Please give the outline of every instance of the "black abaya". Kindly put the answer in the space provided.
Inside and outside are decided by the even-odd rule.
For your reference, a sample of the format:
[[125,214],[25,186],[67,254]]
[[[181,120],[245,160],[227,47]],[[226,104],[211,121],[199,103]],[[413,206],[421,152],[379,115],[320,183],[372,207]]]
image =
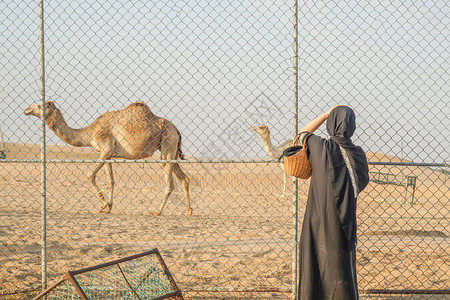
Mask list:
[[306,144],[308,148],[308,157],[312,167],[312,174],[307,202],[300,239],[299,298],[303,300],[318,300],[322,299],[345,300],[358,299],[356,275],[355,245],[356,237],[356,194],[352,185],[349,171],[341,153],[339,145],[344,148],[354,169],[359,191],[363,190],[368,182],[368,165],[363,150],[352,143],[350,138],[354,130],[354,116],[347,117],[354,112],[348,107],[338,107],[331,112],[327,120],[327,128],[331,136],[329,140],[324,139],[308,132],[306,138]]

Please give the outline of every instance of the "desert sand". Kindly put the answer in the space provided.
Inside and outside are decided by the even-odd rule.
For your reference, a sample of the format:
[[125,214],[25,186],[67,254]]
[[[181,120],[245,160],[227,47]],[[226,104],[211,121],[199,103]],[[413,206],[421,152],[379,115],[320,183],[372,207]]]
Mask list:
[[[75,270],[158,248],[175,280],[186,299],[253,298],[289,299],[292,279],[293,219],[293,197],[280,197],[282,190],[282,170],[277,163],[268,160],[267,163],[231,163],[181,164],[191,180],[192,217],[187,217],[183,190],[178,186],[160,217],[152,216],[164,195],[164,172],[157,163],[114,163],[116,185],[114,206],[110,214],[99,213],[100,204],[88,179],[94,167],[94,163],[47,163],[47,260],[48,284],[52,284],[69,270]],[[405,198],[405,187],[371,183],[359,197],[358,208],[358,221],[357,268],[360,294],[364,295],[371,289],[447,289],[450,285],[449,176],[426,167],[372,166],[370,171],[416,176],[417,180],[413,204],[410,186]],[[41,208],[40,164],[29,162],[0,163],[0,299],[28,299],[39,292],[41,281]],[[97,155],[88,149],[76,149],[64,146],[48,146],[48,159],[95,159]],[[39,159],[39,145],[7,144],[7,158],[24,159]],[[309,181],[299,181],[298,227],[300,231]],[[383,155],[367,153],[369,161],[392,161],[397,159]],[[99,174],[98,182],[106,189],[107,175],[103,169]]]

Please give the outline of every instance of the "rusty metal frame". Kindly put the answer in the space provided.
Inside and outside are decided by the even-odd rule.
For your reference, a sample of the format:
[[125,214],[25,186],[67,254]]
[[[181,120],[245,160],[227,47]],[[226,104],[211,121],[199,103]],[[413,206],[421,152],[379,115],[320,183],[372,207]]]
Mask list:
[[[180,290],[175,282],[162,257],[158,249],[154,248],[155,249],[138,254],[130,256],[120,259],[89,267],[88,267],[73,271],[68,271],[61,279],[38,295],[33,300],[43,299],[47,294],[65,281],[69,281],[71,283],[82,300],[90,300],[86,295],[76,279],[75,276],[81,274],[91,271],[96,270],[115,265],[142,257],[147,256],[152,254],[156,255],[158,261],[165,274],[167,277],[174,292],[152,299],[155,300],[159,300],[171,298],[182,300],[184,299]],[[122,271],[122,274],[131,290],[137,295],[133,288],[129,284],[125,276]]]

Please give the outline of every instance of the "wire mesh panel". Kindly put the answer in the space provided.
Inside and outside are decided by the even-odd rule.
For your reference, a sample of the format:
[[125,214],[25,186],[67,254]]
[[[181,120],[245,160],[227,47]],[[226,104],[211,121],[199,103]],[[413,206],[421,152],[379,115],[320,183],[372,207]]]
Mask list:
[[[357,213],[358,219],[357,268],[360,295],[381,298],[392,296],[428,293],[433,300],[448,297],[449,287],[449,220],[450,200],[447,164],[449,153],[450,108],[449,104],[449,1],[304,1],[299,6],[300,14],[299,49],[299,97],[304,106],[301,110],[307,121],[334,104],[347,104],[355,110],[357,126],[353,141],[365,149],[370,164],[370,183],[359,197]],[[323,130],[317,133],[326,138],[328,134]]]
[[133,299],[183,299],[180,291],[176,285],[161,256],[157,248],[150,251],[100,265],[76,271],[70,271],[59,281],[39,295],[35,299]]
[[[284,131],[272,135],[273,143],[281,143],[291,132],[290,104],[292,100],[292,14],[291,3],[242,1],[174,2],[158,1],[45,1],[45,60],[46,100],[53,102],[47,108],[47,267],[49,279],[57,278],[65,268],[73,269],[99,263],[158,246],[170,267],[175,266],[174,278],[190,297],[204,293],[218,297],[228,292],[255,291],[273,291],[283,298],[291,286],[291,199],[278,197],[283,191],[282,170],[278,164],[268,160],[260,136],[251,130],[251,125],[276,124]],[[22,90],[14,77],[2,74],[2,84],[11,91],[5,97],[1,127],[6,138],[7,158],[22,160],[1,164],[6,181],[2,188],[6,201],[2,203],[5,213],[13,212],[16,218],[1,220],[7,229],[5,260],[18,265],[17,272],[9,264],[2,270],[6,284],[1,289],[12,294],[16,284],[20,291],[40,289],[40,209],[39,114],[39,64],[37,43],[35,61],[17,59],[16,63],[7,61],[22,51],[29,55],[32,43],[8,45],[10,36],[38,40],[37,24],[31,30],[21,25],[13,31],[3,31],[6,70],[11,73],[34,66],[34,86],[21,96],[13,90]],[[80,132],[72,129],[90,128],[102,114],[124,109],[138,101],[144,102],[154,114],[171,122],[181,135],[181,150],[189,162],[200,160],[235,160],[235,163],[178,163],[189,180],[189,192],[193,211],[190,217],[183,184],[178,182],[177,171],[172,174],[176,185],[159,217],[155,216],[165,198],[167,186],[166,171],[157,163],[148,161],[163,158],[157,149],[154,156],[140,157],[148,162],[113,163],[113,184],[106,164],[99,172],[93,186],[92,175],[98,163],[91,160],[104,158],[90,148],[103,149],[93,141],[85,141]],[[9,0],[5,14],[13,25],[16,18],[24,18],[21,4]],[[11,232],[34,217],[34,221],[26,229],[30,238],[14,240],[19,231]],[[112,202],[110,214],[101,213],[102,197]],[[37,4],[28,24],[36,22]],[[15,255],[10,254],[10,242],[15,244]],[[28,255],[33,259],[25,263],[23,257]],[[241,158],[256,162],[241,163]]]
[[[0,156],[0,299],[29,299],[45,287],[42,282],[43,268],[50,282],[68,270],[101,263],[159,247],[185,298],[250,298],[287,299],[293,297],[293,276],[292,183],[275,160],[292,139],[293,57],[293,3],[280,1],[44,1],[45,83],[46,117],[46,172],[42,170],[40,138],[40,74],[38,2],[8,0],[0,3],[0,132],[3,139]],[[336,104],[350,105],[358,116],[354,143],[362,146],[370,163],[370,184],[358,199],[358,221],[357,270],[361,297],[387,297],[391,294],[429,293],[436,299],[449,291],[449,134],[449,1],[333,1],[304,1],[298,3],[298,57],[299,127]],[[151,126],[157,141],[165,141],[167,147],[134,148],[139,156],[116,146],[141,140]],[[308,189],[308,181],[300,181],[298,207],[300,230]],[[153,116],[144,124],[135,121],[144,105],[131,103],[144,103]],[[136,109],[112,126],[117,114],[126,115],[129,106]],[[45,197],[47,218],[43,227],[41,204]],[[46,195],[41,192],[41,178],[45,175]],[[135,131],[126,137],[118,127]],[[328,137],[323,127],[315,134]],[[48,243],[43,250],[42,235]],[[105,165],[93,176],[100,163]]]
[[[25,99],[38,99],[39,83],[39,41],[37,16],[38,4],[32,2],[0,2],[0,47],[2,55],[0,57],[0,97],[1,159],[22,159],[27,151],[21,146],[30,141],[27,139],[37,133],[30,134],[19,116],[24,104]],[[1,172],[0,189],[0,218],[0,281],[1,299],[5,290],[15,292],[23,290],[31,290],[39,288],[40,274],[39,243],[40,221],[39,210],[33,210],[30,206],[36,203],[40,191],[39,182],[39,172],[33,172],[37,165],[29,165],[9,163],[1,163],[0,168]],[[23,199],[22,206],[15,199]],[[21,144],[15,144],[19,139],[23,140]],[[16,147],[16,151],[12,150],[13,142]]]
[[372,166],[371,170],[382,170],[391,174],[408,174],[403,176],[417,175],[416,189],[412,198],[412,187],[398,184],[394,179],[389,183],[381,183],[377,180],[371,181],[359,200],[358,210],[359,214],[359,232],[357,249],[359,253],[359,278],[360,288],[372,293],[385,290],[397,294],[412,292],[419,293],[423,291],[440,294],[442,290],[448,290],[447,274],[449,266],[447,261],[449,253],[448,236],[448,190],[444,189],[447,175],[441,172],[425,167],[403,166]]

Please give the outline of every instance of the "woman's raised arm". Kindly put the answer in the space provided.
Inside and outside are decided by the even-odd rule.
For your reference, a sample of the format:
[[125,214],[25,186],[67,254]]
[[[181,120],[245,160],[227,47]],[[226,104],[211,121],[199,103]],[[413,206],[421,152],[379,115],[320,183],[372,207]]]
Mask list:
[[326,120],[330,114],[332,110],[341,105],[335,105],[326,112],[314,119],[307,123],[299,132],[299,133],[304,132],[308,132],[312,133],[320,127]]

